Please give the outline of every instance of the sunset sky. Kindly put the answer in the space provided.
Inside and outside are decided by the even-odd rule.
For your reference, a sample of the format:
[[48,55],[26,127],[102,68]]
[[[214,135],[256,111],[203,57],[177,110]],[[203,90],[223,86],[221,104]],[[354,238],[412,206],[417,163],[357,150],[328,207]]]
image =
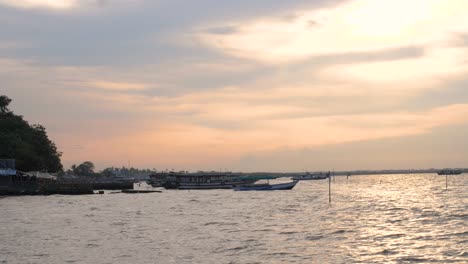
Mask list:
[[468,167],[468,0],[342,0],[286,1],[282,0],[232,1],[198,0],[0,0],[0,93],[13,99],[11,109],[32,123],[43,124],[63,155],[64,167],[90,160],[100,169],[110,166],[186,170],[279,171]]

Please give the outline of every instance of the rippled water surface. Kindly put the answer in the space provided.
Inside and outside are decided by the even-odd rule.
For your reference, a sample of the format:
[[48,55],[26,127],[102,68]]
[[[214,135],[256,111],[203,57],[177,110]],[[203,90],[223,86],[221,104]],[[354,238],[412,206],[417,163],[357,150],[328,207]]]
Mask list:
[[38,196],[6,197],[0,198],[0,263],[295,263],[468,263],[468,175],[449,176],[449,188],[445,191],[445,176],[428,175],[384,175],[339,177],[332,184],[332,204],[328,205],[328,181],[302,181],[291,191],[253,192],[236,192],[229,190],[187,191],[167,191],[149,194],[113,194],[78,196]]

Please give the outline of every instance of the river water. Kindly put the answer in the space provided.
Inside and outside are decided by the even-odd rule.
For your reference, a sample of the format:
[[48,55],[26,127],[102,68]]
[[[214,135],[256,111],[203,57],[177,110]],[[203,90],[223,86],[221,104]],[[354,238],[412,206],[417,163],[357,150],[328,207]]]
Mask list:
[[445,190],[445,177],[431,174],[417,175],[384,175],[337,177],[332,184],[332,204],[328,204],[328,181],[302,181],[292,191],[252,192],[237,192],[230,190],[180,191],[172,190],[148,194],[113,194],[77,196],[41,196],[1,197],[0,202],[0,263],[468,263],[468,175],[449,176],[449,188]]

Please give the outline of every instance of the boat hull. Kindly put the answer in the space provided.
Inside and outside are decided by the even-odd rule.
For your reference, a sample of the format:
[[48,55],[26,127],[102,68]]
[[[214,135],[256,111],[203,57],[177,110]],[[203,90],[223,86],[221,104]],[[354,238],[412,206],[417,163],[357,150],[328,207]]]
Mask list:
[[263,191],[284,190],[291,190],[294,188],[298,181],[294,179],[294,181],[286,183],[276,184],[257,184],[251,185],[239,186],[234,188],[235,191]]
[[253,183],[253,181],[235,181],[231,182],[223,182],[201,183],[190,183],[172,182],[168,182],[164,184],[163,185],[164,188],[169,189],[190,190],[200,190],[221,189],[231,189],[237,186],[240,186]]
[[439,175],[458,175],[462,174],[462,171],[458,170],[442,170],[436,173]]
[[306,173],[306,174],[295,176],[290,179],[295,180],[319,180],[326,179],[330,177],[330,173],[310,173]]
[[179,185],[177,189],[184,190],[192,190],[190,189],[196,190],[200,190],[219,189],[231,189],[238,185],[234,184],[227,183],[225,184],[183,184]]
[[320,176],[306,177],[293,177],[290,179],[295,180],[319,180],[326,179],[329,177],[325,175],[324,176]]

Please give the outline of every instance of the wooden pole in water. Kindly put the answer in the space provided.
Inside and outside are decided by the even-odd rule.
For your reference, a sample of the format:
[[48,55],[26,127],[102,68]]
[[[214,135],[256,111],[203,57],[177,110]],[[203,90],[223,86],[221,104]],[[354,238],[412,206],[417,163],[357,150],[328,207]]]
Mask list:
[[329,203],[331,203],[331,176],[329,172],[329,178],[328,176],[329,182],[328,180],[329,186]]
[[446,176],[446,191],[448,188],[448,174],[444,175]]

